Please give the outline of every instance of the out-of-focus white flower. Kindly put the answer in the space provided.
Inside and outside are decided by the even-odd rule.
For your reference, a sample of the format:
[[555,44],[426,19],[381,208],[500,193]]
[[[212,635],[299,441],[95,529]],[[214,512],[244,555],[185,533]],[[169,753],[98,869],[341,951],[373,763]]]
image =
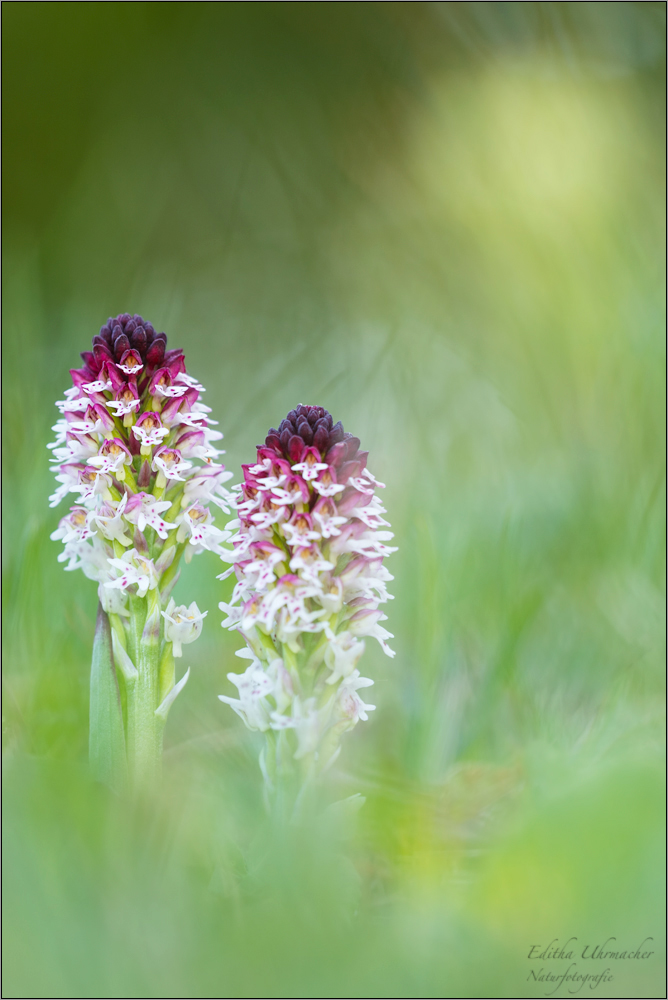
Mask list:
[[90,512],[84,508],[80,507],[72,507],[69,514],[62,518],[57,529],[49,536],[53,540],[62,540],[65,545],[74,541],[79,542],[83,542],[90,538],[94,531],[89,522]]
[[331,673],[327,678],[327,684],[333,684],[345,679],[352,674],[358,662],[365,650],[365,643],[356,639],[350,632],[346,631],[334,635],[328,644],[325,653],[325,662]]
[[367,712],[375,709],[376,705],[365,704],[356,692],[361,688],[372,686],[374,682],[368,678],[361,677],[358,670],[354,671],[344,679],[337,692],[337,707],[344,720],[352,727],[360,719],[364,721],[368,719]]
[[222,695],[218,698],[223,702],[229,704],[244,722],[249,729],[265,731],[271,727],[270,715],[272,710],[267,700],[272,690],[272,684],[270,678],[258,663],[254,663],[242,674],[228,673],[227,678],[237,687],[239,695],[237,699]]
[[112,588],[101,582],[98,587],[98,596],[103,609],[108,614],[114,614],[127,617],[130,613],[128,609],[128,599],[127,590]]
[[202,631],[202,623],[208,612],[200,612],[195,601],[188,608],[184,605],[176,606],[172,598],[165,611],[160,612],[165,621],[165,638],[173,643],[173,655],[179,658],[182,654],[182,645],[191,643],[199,637]]

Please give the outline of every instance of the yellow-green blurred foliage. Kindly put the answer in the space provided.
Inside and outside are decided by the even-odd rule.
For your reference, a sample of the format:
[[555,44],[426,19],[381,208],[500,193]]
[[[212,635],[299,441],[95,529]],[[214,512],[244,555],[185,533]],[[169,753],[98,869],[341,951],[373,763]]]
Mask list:
[[[597,996],[662,996],[661,901],[664,439],[663,3],[4,3],[4,723],[6,810],[5,997],[537,997],[551,988],[530,979],[529,949],[555,939],[635,947],[648,935],[658,944],[650,960],[613,963],[614,980],[595,989]],[[185,651],[192,677],[168,719],[164,790],[149,803],[116,803],[86,777],[87,683],[96,601],[95,587],[79,573],[64,574],[49,536],[65,509],[50,511],[46,445],[68,374],[107,315],[139,311],[183,349],[225,434],[228,466],[234,470],[296,402],[324,405],[369,448],[400,550],[390,560],[396,598],[388,607],[396,659],[368,648],[364,671],[375,679],[376,712],[348,738],[328,792],[331,801],[361,792],[367,800],[358,813],[341,806],[289,833],[264,816],[256,740],[219,701],[238,642],[219,627],[220,564],[206,552],[185,569],[176,594],[209,610],[202,639]]]

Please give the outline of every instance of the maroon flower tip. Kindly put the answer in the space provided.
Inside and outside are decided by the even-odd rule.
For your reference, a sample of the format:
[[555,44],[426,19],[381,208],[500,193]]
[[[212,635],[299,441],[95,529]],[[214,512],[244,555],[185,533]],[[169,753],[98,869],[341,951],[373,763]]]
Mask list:
[[[357,454],[360,443],[359,439],[344,430],[340,421],[334,424],[331,414],[321,406],[299,405],[288,413],[277,429],[271,427],[265,440],[265,446],[292,462],[299,460],[304,447],[315,447],[323,457],[331,452],[331,459],[335,465],[354,459]],[[332,452],[335,445],[339,446]]]
[[114,318],[110,317],[93,339],[93,351],[96,358],[105,356],[116,363],[120,362],[125,352],[132,350],[140,356],[143,364],[154,367],[160,364],[164,358],[167,339],[165,333],[157,333],[152,325],[137,314],[122,313]]

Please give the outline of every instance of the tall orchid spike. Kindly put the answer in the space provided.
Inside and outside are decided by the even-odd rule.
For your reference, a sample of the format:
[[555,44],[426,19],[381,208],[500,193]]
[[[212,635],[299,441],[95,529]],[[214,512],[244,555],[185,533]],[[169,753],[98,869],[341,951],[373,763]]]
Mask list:
[[[214,445],[223,435],[211,428],[210,409],[199,400],[204,388],[187,373],[182,350],[166,350],[166,336],[139,316],[125,313],[107,321],[83,356],[84,367],[71,370],[73,384],[57,404],[62,416],[53,427],[57,439],[49,446],[58,487],[50,499],[53,507],[71,493],[78,499],[50,537],[65,544],[59,559],[68,571],[79,568],[97,584],[102,614],[108,616],[112,642],[102,642],[106,629],[98,627],[91,685],[91,763],[98,778],[118,787],[127,771],[135,785],[152,781],[159,773],[164,720],[175,689],[174,657],[201,632],[203,616],[195,604],[177,609],[169,597],[178,577],[180,560],[207,549],[220,555],[228,534],[214,526],[210,503],[229,513],[233,498],[222,485],[232,476],[216,461],[222,453]],[[126,759],[109,764],[108,755],[118,754],[120,730]]]
[[366,468],[367,453],[359,450],[360,440],[342,429],[322,407],[300,405],[268,434],[264,445],[258,447],[256,464],[242,466],[244,479],[237,504],[238,519],[226,526],[233,531],[233,551],[221,557],[232,562],[237,581],[230,604],[219,604],[227,616],[222,625],[240,631],[248,646],[236,654],[252,661],[243,674],[227,674],[238,690],[238,697],[219,696],[240,716],[249,729],[264,731],[269,738],[260,763],[270,788],[284,770],[299,771],[301,782],[326,766],[338,754],[340,737],[375,707],[364,703],[358,691],[374,683],[360,675],[357,665],[365,649],[364,636],[375,637],[389,657],[394,655],[386,640],[392,636],[378,623],[386,617],[378,607],[391,598],[385,584],[392,579],[382,560],[395,550],[386,543],[393,537],[375,490],[382,486]]

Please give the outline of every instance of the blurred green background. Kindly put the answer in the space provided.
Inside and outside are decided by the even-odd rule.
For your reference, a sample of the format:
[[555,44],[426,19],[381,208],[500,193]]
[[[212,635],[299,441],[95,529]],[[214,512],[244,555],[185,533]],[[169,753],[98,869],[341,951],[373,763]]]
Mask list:
[[[576,962],[593,975],[610,965],[614,979],[582,994],[663,997],[662,921],[664,522],[664,3],[38,3],[4,2],[4,503],[5,997],[517,997],[567,991],[532,979],[532,971],[564,972],[568,962],[527,960],[530,947],[571,938],[594,945],[614,936],[621,949],[655,938],[648,961]],[[78,573],[64,574],[49,536],[67,507],[49,511],[48,440],[70,369],[108,315],[138,311],[185,350],[190,372],[204,381],[234,470],[297,402],[324,405],[368,447],[400,549],[390,560],[396,598],[387,608],[397,656],[391,661],[369,642],[363,671],[375,679],[376,713],[348,737],[329,791],[332,801],[360,792],[367,801],[354,816],[339,808],[291,834],[273,827],[263,812],[257,741],[219,701],[238,641],[220,628],[217,604],[232,590],[207,552],[184,570],[176,595],[210,610],[201,640],[185,651],[192,678],[169,716],[163,792],[134,806],[115,801],[86,777],[88,673],[96,603],[95,586]]]

